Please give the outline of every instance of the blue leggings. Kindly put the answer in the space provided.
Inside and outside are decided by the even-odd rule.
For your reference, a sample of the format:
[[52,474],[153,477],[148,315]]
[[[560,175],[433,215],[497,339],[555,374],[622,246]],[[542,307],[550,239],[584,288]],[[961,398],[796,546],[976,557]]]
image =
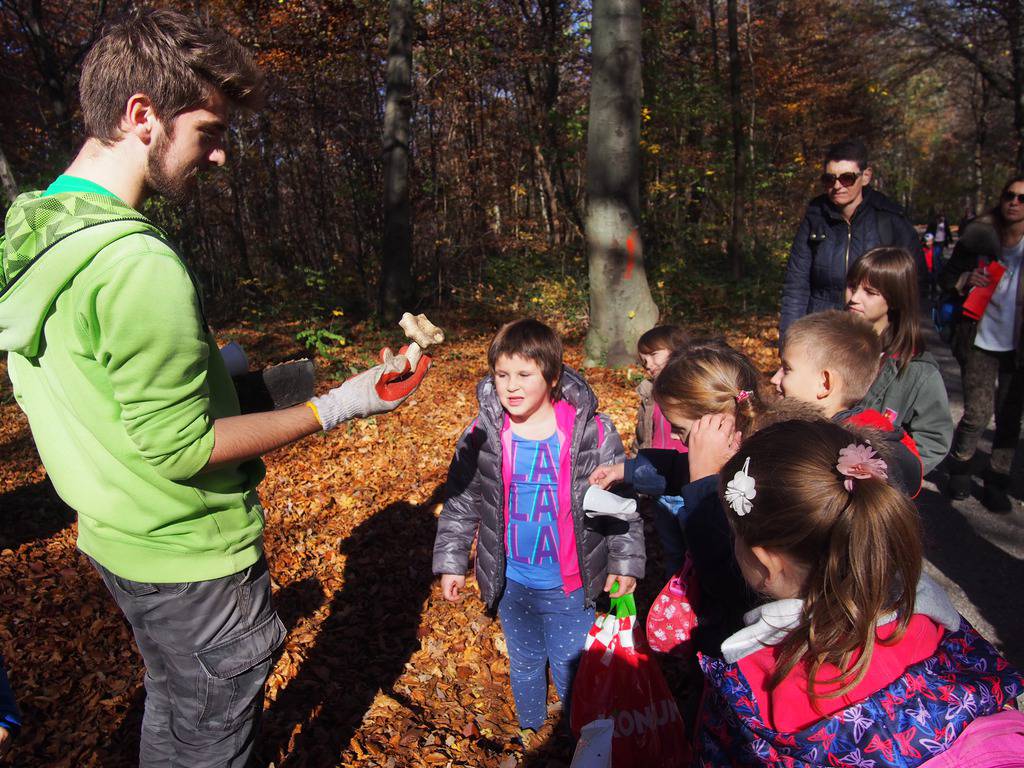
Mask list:
[[537,730],[544,724],[547,713],[547,668],[550,664],[552,677],[567,716],[570,701],[572,680],[588,633],[595,619],[594,608],[584,608],[583,588],[566,595],[561,587],[553,589],[533,589],[507,578],[505,592],[499,601],[498,610],[510,657],[510,677],[520,728]]

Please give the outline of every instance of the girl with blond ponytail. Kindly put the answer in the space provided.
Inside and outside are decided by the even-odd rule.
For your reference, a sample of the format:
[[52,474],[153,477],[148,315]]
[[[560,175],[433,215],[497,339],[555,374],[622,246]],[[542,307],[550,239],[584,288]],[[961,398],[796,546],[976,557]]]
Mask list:
[[861,436],[827,420],[789,420],[767,425],[745,441],[719,474],[720,497],[732,534],[735,561],[748,587],[768,601],[748,613],[715,653],[701,659],[708,687],[698,732],[699,766],[852,765],[892,768],[1019,765],[1024,749],[1024,715],[1004,707],[1024,691],[1024,678],[961,618],[941,588],[923,574],[919,519],[911,501],[888,483],[888,465]]

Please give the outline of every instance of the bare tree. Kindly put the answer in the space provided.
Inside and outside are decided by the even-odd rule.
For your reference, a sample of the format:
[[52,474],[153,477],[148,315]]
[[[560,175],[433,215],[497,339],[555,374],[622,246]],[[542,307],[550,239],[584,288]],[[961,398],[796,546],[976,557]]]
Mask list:
[[409,191],[410,138],[413,9],[411,0],[390,0],[386,96],[384,119],[384,187],[382,256],[378,310],[384,322],[394,322],[412,299],[413,285],[411,273],[412,253],[412,224]]
[[728,247],[734,280],[741,278],[744,271],[744,252],[746,247],[745,204],[747,193],[746,171],[747,155],[746,147],[747,135],[744,129],[741,84],[742,63],[739,49],[737,0],[727,0],[728,59],[729,63],[729,91],[733,156],[732,161],[732,212]]
[[587,364],[626,365],[635,359],[637,338],[658,320],[658,312],[647,283],[640,230],[639,185],[640,80],[641,0],[595,0],[593,4],[591,88],[587,160],[588,208],[586,218],[590,287],[590,324],[585,345]]
[[889,2],[892,18],[901,20],[902,26],[915,34],[917,38],[940,54],[952,54],[970,63],[989,86],[993,94],[1011,102],[1016,145],[1016,166],[1018,171],[1024,171],[1024,3],[1020,0],[952,0],[938,4],[933,0],[915,0],[911,3]]
[[0,189],[8,201],[13,202],[17,194],[17,186],[9,163],[3,150],[0,146]]

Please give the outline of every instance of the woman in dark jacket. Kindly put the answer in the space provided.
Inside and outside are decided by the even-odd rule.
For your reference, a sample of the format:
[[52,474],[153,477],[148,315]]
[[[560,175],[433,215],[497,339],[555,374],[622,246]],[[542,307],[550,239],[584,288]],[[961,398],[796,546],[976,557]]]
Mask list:
[[961,367],[965,410],[954,436],[950,457],[949,496],[962,500],[970,494],[972,463],[979,437],[995,414],[996,426],[990,465],[984,475],[985,485],[983,504],[992,511],[1009,512],[1012,507],[1007,491],[1021,427],[1022,408],[1024,404],[1024,355],[1021,343],[1022,318],[1024,314],[1024,282],[1020,278],[1024,249],[1024,174],[1011,179],[1003,186],[999,205],[967,227],[940,276],[940,284],[945,291],[965,298],[964,311],[954,330],[953,351]]

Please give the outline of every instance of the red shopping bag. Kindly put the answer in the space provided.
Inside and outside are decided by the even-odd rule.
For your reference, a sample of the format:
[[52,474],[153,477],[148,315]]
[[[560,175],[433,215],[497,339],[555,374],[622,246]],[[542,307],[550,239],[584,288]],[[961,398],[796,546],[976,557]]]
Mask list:
[[648,642],[651,649],[657,652],[683,657],[687,657],[693,654],[693,632],[697,625],[697,603],[696,599],[699,594],[692,558],[687,554],[683,566],[669,581],[656,598],[649,611],[646,625]]
[[636,630],[636,608],[632,594],[621,598],[613,598],[611,612],[599,615],[589,634],[573,687],[570,721],[574,734],[578,737],[583,727],[594,720],[609,718],[615,722],[612,742],[612,765],[616,768],[685,768],[691,764],[692,754],[679,710],[655,660],[648,649],[642,633]]

